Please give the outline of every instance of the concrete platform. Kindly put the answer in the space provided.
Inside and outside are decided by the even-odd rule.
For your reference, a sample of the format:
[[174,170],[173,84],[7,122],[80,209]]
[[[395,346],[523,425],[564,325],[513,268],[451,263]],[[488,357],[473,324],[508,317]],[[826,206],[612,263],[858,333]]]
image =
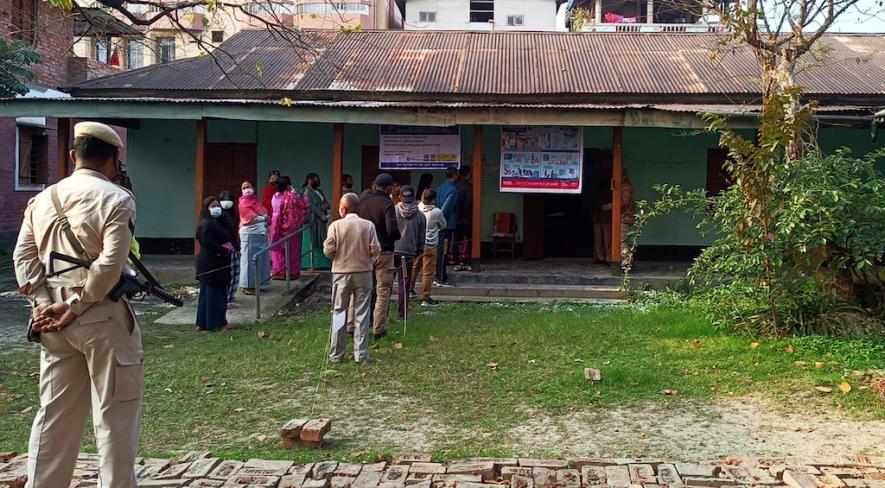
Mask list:
[[[310,295],[320,277],[320,273],[308,273],[302,273],[301,279],[291,281],[291,290],[287,290],[286,281],[271,281],[261,289],[266,291],[261,294],[261,320],[256,320],[256,302],[254,296],[238,295],[237,302],[241,308],[228,310],[227,317],[230,325],[247,325],[268,320],[293,301],[300,300]],[[163,325],[195,325],[197,298],[186,303],[184,307],[175,309],[154,322]]]

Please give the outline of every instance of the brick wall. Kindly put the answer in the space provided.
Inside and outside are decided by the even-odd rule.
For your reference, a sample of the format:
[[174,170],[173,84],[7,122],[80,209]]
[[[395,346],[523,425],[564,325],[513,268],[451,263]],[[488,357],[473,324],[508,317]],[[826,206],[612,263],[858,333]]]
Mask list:
[[[67,58],[73,44],[73,36],[74,28],[70,12],[66,12],[62,9],[53,7],[43,0],[38,0],[33,4],[37,8],[36,22],[36,29],[32,32],[28,29],[31,38],[35,40],[35,49],[41,53],[43,60],[41,64],[32,66],[33,70],[37,76],[37,84],[42,86],[56,88],[66,86],[68,82],[67,69]],[[0,0],[0,35],[9,38],[10,34],[21,30],[21,26],[15,25],[16,14],[14,10],[18,9],[22,1],[26,4],[35,0]]]

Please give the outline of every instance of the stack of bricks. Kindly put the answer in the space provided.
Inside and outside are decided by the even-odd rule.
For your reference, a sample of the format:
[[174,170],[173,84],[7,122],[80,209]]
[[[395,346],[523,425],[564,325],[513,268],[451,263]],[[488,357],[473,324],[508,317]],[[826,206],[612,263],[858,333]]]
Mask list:
[[293,419],[286,423],[280,430],[281,441],[284,447],[289,448],[293,447],[298,444],[314,447],[321,447],[325,436],[331,429],[331,419],[315,419],[311,420],[303,419]]
[[[250,460],[245,462],[220,460],[207,452],[191,452],[177,460],[139,459],[135,470],[139,487],[351,488],[678,488],[728,488],[749,487],[780,488],[885,488],[885,462],[850,462],[804,465],[777,464],[772,462],[742,463],[726,462],[706,464],[694,464],[636,459],[589,459],[551,460],[516,458],[477,458],[440,463],[432,462],[429,455],[417,454],[399,456],[390,464],[383,462],[364,464],[329,461],[298,465],[291,461]],[[23,456],[0,458],[0,488],[20,488],[24,485],[26,460]],[[97,488],[97,456],[83,453],[78,460],[71,488]]]

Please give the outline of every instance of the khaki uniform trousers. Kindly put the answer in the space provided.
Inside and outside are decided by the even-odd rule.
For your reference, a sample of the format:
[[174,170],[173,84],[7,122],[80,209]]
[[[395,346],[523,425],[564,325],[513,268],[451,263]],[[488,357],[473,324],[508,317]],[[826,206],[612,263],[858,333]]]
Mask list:
[[70,484],[91,404],[95,436],[99,457],[99,488],[132,488],[136,486],[134,466],[139,441],[142,393],[144,380],[141,332],[128,303],[106,300],[90,308],[72,324],[60,331],[41,334],[42,348],[40,367],[40,407],[34,420],[29,443],[28,470],[28,488],[67,488]]
[[410,290],[414,290],[416,285],[417,276],[421,273],[422,277],[422,299],[426,300],[431,298],[431,286],[436,272],[437,262],[437,256],[438,250],[436,245],[425,246],[422,255],[415,259],[410,282]]
[[373,326],[373,333],[380,334],[386,330],[389,314],[389,305],[391,296],[391,292],[395,276],[394,253],[392,252],[382,251],[375,263],[376,295],[376,300],[374,309]]
[[611,260],[611,248],[612,226],[612,222],[594,222],[593,231],[593,239],[594,243],[593,252],[593,258],[599,261],[610,262]]

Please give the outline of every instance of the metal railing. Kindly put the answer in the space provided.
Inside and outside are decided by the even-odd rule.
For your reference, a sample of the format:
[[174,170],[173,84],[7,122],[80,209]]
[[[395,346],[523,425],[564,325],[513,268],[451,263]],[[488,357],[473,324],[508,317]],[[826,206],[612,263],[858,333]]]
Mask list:
[[[309,248],[307,252],[302,251],[299,260],[306,255],[310,254],[310,263],[309,270],[314,271],[315,254],[314,243],[316,237],[317,221],[304,225],[292,233],[272,243],[266,248],[258,252],[252,257],[252,261],[255,284],[256,316],[256,320],[260,320],[261,316],[261,283],[259,273],[260,269],[258,265],[259,259],[264,255],[269,253],[275,248],[287,243],[296,237],[300,239],[305,230],[311,230],[311,235],[309,241]],[[289,246],[285,245],[285,270],[287,291],[291,291],[291,281],[289,252]]]

